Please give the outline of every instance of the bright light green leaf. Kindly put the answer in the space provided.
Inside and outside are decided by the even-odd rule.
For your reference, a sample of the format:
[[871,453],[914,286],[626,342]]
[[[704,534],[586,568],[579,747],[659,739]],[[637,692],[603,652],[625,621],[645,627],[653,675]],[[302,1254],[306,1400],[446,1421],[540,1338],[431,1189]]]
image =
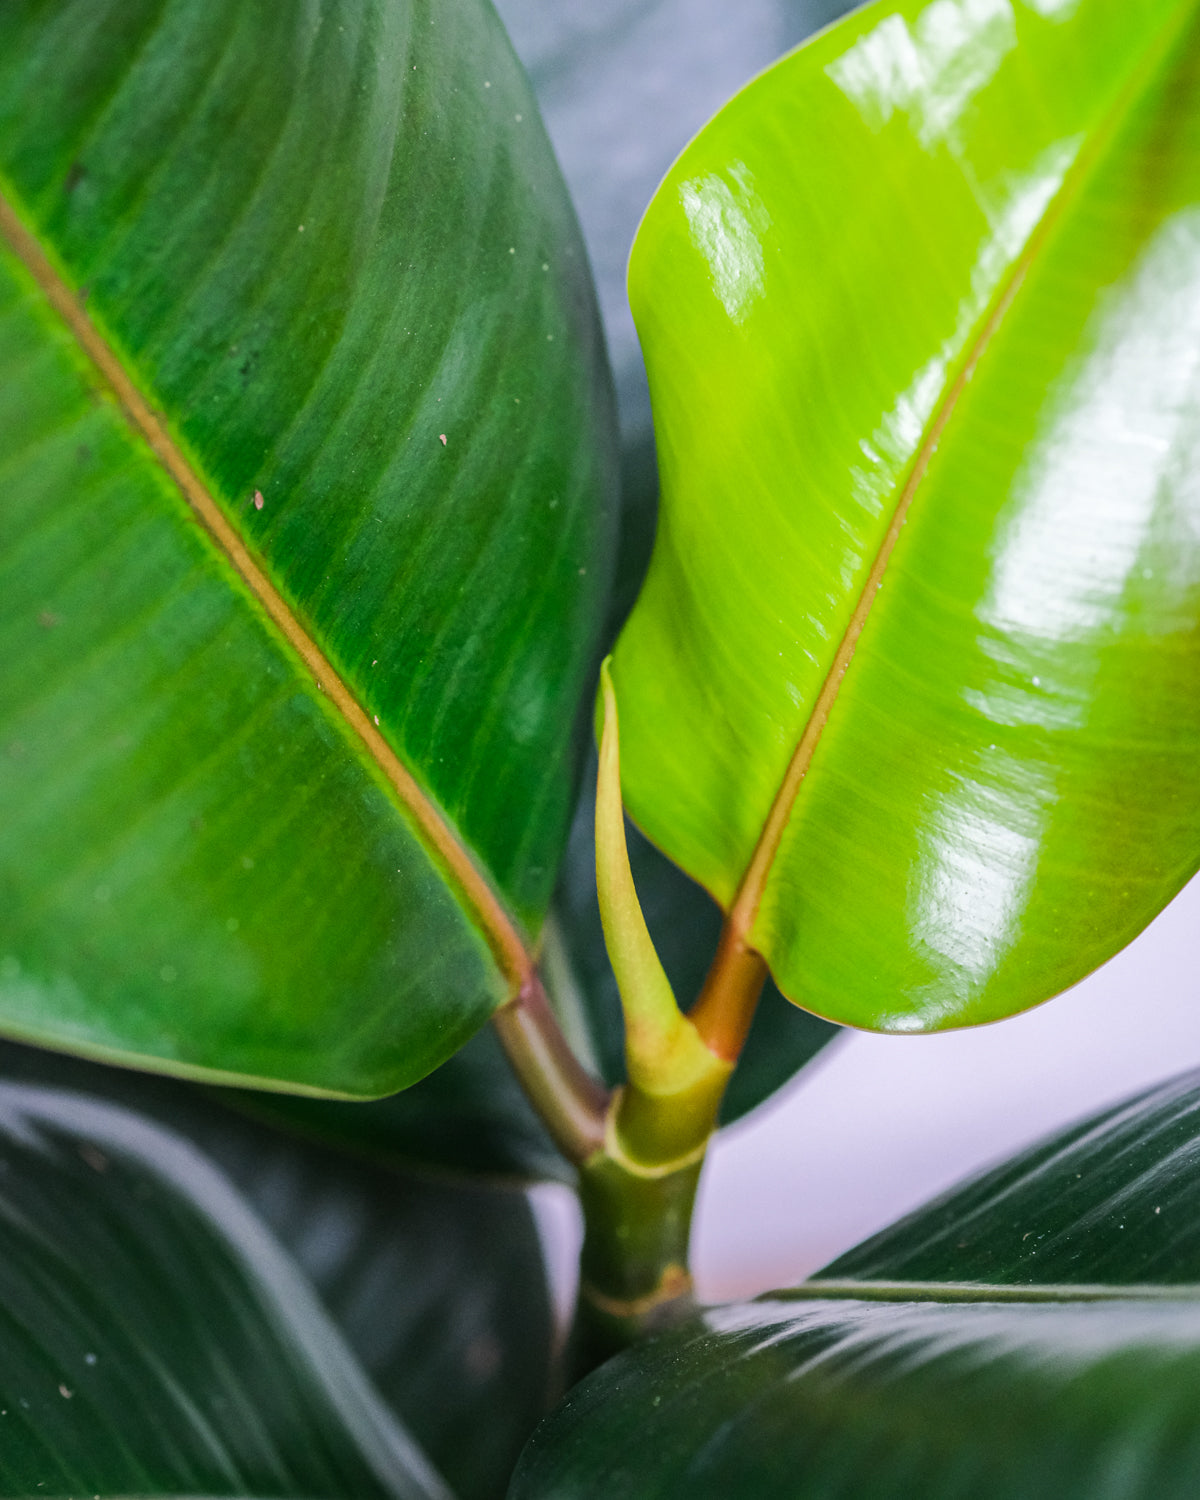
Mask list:
[[390,1497],[394,1500],[442,1500],[450,1495],[415,1444],[380,1401],[302,1277],[221,1176],[187,1142],[116,1106],[65,1091],[5,1083],[0,1092],[0,1449],[0,1493],[6,1496],[106,1494],[174,1496]]
[[587,684],[610,571],[611,399],[588,275],[574,220],[524,79],[486,0],[376,0],[308,6],[245,6],[238,0],[81,0],[53,7],[21,0],[0,10],[0,185],[7,200],[0,268],[0,1024],[12,1035],[168,1068],[356,1095],[385,1094],[430,1071],[514,991],[551,890],[569,819],[578,699]]
[[529,1443],[509,1500],[585,1500],[627,1492],[646,1500],[1085,1500],[1183,1500],[1200,1486],[1200,1436],[1194,1416],[1200,1347],[1200,1075],[1192,1074],[1079,1125],[929,1206],[842,1258],[811,1283],[746,1304],[708,1311],[694,1326],[624,1354],[577,1387]]
[[866,6],[761,76],[704,130],[673,167],[644,220],[630,266],[630,295],[647,355],[665,502],[648,584],[615,653],[626,803],[639,825],[729,908],[790,998],[840,1022],[904,1032],[989,1020],[1036,1003],[1076,981],[1132,937],[1182,885],[1200,861],[1200,519],[1193,476],[1200,427],[1200,127],[1196,6],[1189,0],[915,0]]

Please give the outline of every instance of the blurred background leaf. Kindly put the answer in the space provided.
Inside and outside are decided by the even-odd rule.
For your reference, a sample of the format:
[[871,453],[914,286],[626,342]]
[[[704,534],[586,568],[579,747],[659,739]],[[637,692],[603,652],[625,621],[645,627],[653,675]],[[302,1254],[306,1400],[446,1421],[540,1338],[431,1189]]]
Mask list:
[[[256,1119],[236,1108],[243,1095],[103,1066],[10,1043],[0,1043],[0,1075],[10,1083],[72,1091],[82,1098],[115,1103],[149,1132],[161,1125],[189,1141],[237,1188],[304,1273],[374,1386],[462,1500],[493,1500],[502,1495],[520,1447],[557,1392],[556,1331],[537,1225],[526,1195],[520,1190],[400,1170],[382,1163],[374,1141],[365,1136],[371,1155],[333,1148]],[[94,1202],[102,1203],[107,1178],[89,1184]],[[350,1114],[373,1107],[345,1105]]]
[[81,1494],[347,1497],[386,1496],[396,1500],[448,1500],[449,1492],[397,1418],[387,1411],[301,1275],[223,1176],[184,1139],[106,1101],[34,1085],[0,1084],[0,1492],[8,1496]]

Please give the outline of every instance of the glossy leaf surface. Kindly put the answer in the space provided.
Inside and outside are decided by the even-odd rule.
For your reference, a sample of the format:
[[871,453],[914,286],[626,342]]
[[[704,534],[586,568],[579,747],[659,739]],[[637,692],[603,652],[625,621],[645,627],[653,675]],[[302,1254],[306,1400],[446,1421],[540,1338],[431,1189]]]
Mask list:
[[1190,0],[939,0],[866,6],[773,68],[738,96],[683,153],[649,210],[634,251],[629,280],[655,402],[664,506],[649,582],[616,651],[627,805],[648,835],[730,907],[791,999],[835,1020],[886,1030],[921,1030],[993,1019],[1042,1000],[1083,976],[1136,933],[1183,884],[1200,860],[1200,521],[1193,475],[1200,392],[1200,133],[1197,12]]
[[576,713],[603,614],[608,572],[611,398],[582,246],[531,97],[493,12],[479,0],[262,7],[169,0],[47,6],[22,0],[0,13],[0,184],[11,204],[0,254],[0,464],[0,1025],[11,1033],[99,1054],[354,1095],[384,1094],[420,1076],[454,1051],[508,994],[549,897],[571,810]]
[[646,1500],[785,1500],[1053,1500],[1154,1500],[1192,1495],[1200,1482],[1200,1440],[1195,1421],[1195,1391],[1200,1372],[1200,1077],[1193,1074],[1064,1133],[920,1211],[836,1262],[814,1282],[746,1304],[708,1311],[693,1327],[624,1354],[576,1388],[530,1442],[511,1491],[512,1500],[573,1500],[630,1492]]
[[[212,1091],[190,1083],[115,1069],[5,1042],[0,1045],[0,1075],[9,1082],[71,1090],[94,1101],[117,1103],[149,1126],[162,1126],[184,1138],[224,1173],[299,1265],[377,1390],[462,1500],[486,1500],[503,1493],[518,1451],[547,1406],[554,1380],[555,1329],[537,1226],[525,1193],[403,1172],[382,1164],[377,1132],[370,1139],[374,1160],[363,1149],[339,1150],[262,1122],[244,1111],[254,1096],[230,1091],[227,1105]],[[374,1106],[328,1103],[324,1108],[372,1115]],[[281,1103],[317,1103],[266,1096]]]
[[0,1424],[0,1492],[10,1496],[70,1494],[401,1497],[408,1500],[448,1500],[449,1493],[397,1421],[387,1412],[296,1269],[221,1176],[186,1142],[117,1107],[64,1092],[6,1083],[0,1090],[0,1142],[4,1163],[0,1192]]

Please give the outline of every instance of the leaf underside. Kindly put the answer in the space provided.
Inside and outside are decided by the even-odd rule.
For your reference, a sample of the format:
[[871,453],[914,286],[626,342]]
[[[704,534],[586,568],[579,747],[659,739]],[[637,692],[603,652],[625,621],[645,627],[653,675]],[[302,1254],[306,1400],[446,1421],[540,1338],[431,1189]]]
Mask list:
[[[362,1096],[399,1089],[451,1054],[509,994],[548,899],[570,816],[578,704],[604,611],[611,523],[611,401],[588,276],[573,217],[523,77],[490,7],[473,0],[265,7],[187,0],[46,4],[20,0],[0,13],[0,185],[15,214],[0,260],[0,1024],[11,1035],[175,1071]],[[172,451],[265,580],[265,591],[212,535],[52,300],[56,289],[105,343]],[[331,671],[306,661],[306,640]]]
[[1194,0],[916,0],[868,5],[759,77],[698,136],[669,174],[644,220],[630,266],[630,292],[648,362],[662,474],[663,514],[647,585],[615,652],[627,804],[649,836],[741,918],[787,996],[826,1017],[874,1029],[912,1031],[986,1021],[1047,999],[1104,961],[1160,910],[1200,862],[1200,512],[1193,474],[1200,419],[1200,87],[1200,22]]
[[530,1442],[511,1491],[512,1500],[581,1500],[606,1494],[760,1500],[950,1500],[1089,1500],[1108,1494],[1127,1500],[1183,1499],[1200,1485],[1200,1439],[1195,1420],[1195,1391],[1200,1369],[1200,1076],[1191,1074],[1071,1129],[919,1211],[835,1262],[811,1283],[743,1305],[711,1310],[693,1327],[626,1354],[578,1386]]

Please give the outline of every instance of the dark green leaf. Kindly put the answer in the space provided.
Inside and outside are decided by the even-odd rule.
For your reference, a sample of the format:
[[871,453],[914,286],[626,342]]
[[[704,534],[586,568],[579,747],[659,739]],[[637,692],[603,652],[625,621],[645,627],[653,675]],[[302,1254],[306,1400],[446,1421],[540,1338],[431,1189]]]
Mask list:
[[1200,1284],[1200,1085],[1191,1073],[1100,1114],[1016,1156],[1012,1161],[945,1195],[839,1258],[820,1274],[820,1279],[942,1281],[1021,1286],[1027,1284]]
[[766,1303],[710,1313],[703,1331],[674,1336],[625,1355],[577,1389],[526,1451],[510,1500],[595,1500],[617,1494],[645,1500],[1075,1500],[1187,1500],[1200,1486],[1200,1435],[1195,1418],[1195,1393],[1200,1376],[1200,1305],[1112,1303],[1102,1312],[1082,1305],[952,1308],[936,1304],[883,1305],[845,1301],[796,1306]]
[[445,1497],[448,1493],[411,1439],[383,1406],[309,1288],[227,1182],[187,1142],[115,1106],[67,1092],[4,1083],[0,1093],[0,1493],[7,1496],[107,1494],[308,1497]]
[[[502,1494],[520,1447],[546,1409],[553,1381],[555,1332],[537,1226],[524,1193],[398,1173],[357,1156],[307,1142],[238,1112],[236,1093],[225,1104],[197,1085],[130,1073],[11,1044],[0,1044],[0,1071],[7,1080],[66,1087],[96,1099],[115,1101],[147,1121],[183,1135],[223,1170],[302,1268],[374,1385],[462,1500],[486,1500]],[[372,1105],[327,1108],[371,1111]]]
[[1191,1074],[1075,1127],[928,1206],[834,1263],[814,1281],[750,1304],[708,1311],[693,1327],[623,1355],[578,1387],[531,1441],[514,1482],[511,1500],[571,1500],[628,1493],[645,1500],[908,1500],[1176,1500],[1200,1488],[1200,1432],[1195,1419],[1195,1393],[1200,1376],[1200,1075]]
[[718,898],[792,1000],[836,1020],[899,1033],[988,1021],[1035,1004],[1078,980],[1135,935],[1197,869],[1200,846],[1200,535],[1195,484],[1200,340],[1200,49],[1194,0],[875,0],[758,77],[699,134],[672,168],[645,217],[630,262],[630,296],[647,359],[665,500],[648,581],[614,654],[627,807],[649,836]]
[[247,1110],[319,1140],[356,1151],[385,1163],[525,1182],[546,1179],[574,1182],[574,1171],[554,1145],[518,1083],[492,1027],[485,1027],[433,1073],[403,1092],[369,1103],[301,1099],[280,1094],[252,1094],[242,1091],[230,1095],[230,1106]]
[[486,0],[326,0],[313,6],[246,6],[239,0],[17,0],[0,8],[0,186],[12,205],[0,254],[0,465],[0,1023],[9,1033],[99,1055],[355,1095],[386,1094],[450,1055],[512,991],[550,894],[572,807],[577,718],[605,608],[612,525],[611,397],[582,245],[527,85]]

